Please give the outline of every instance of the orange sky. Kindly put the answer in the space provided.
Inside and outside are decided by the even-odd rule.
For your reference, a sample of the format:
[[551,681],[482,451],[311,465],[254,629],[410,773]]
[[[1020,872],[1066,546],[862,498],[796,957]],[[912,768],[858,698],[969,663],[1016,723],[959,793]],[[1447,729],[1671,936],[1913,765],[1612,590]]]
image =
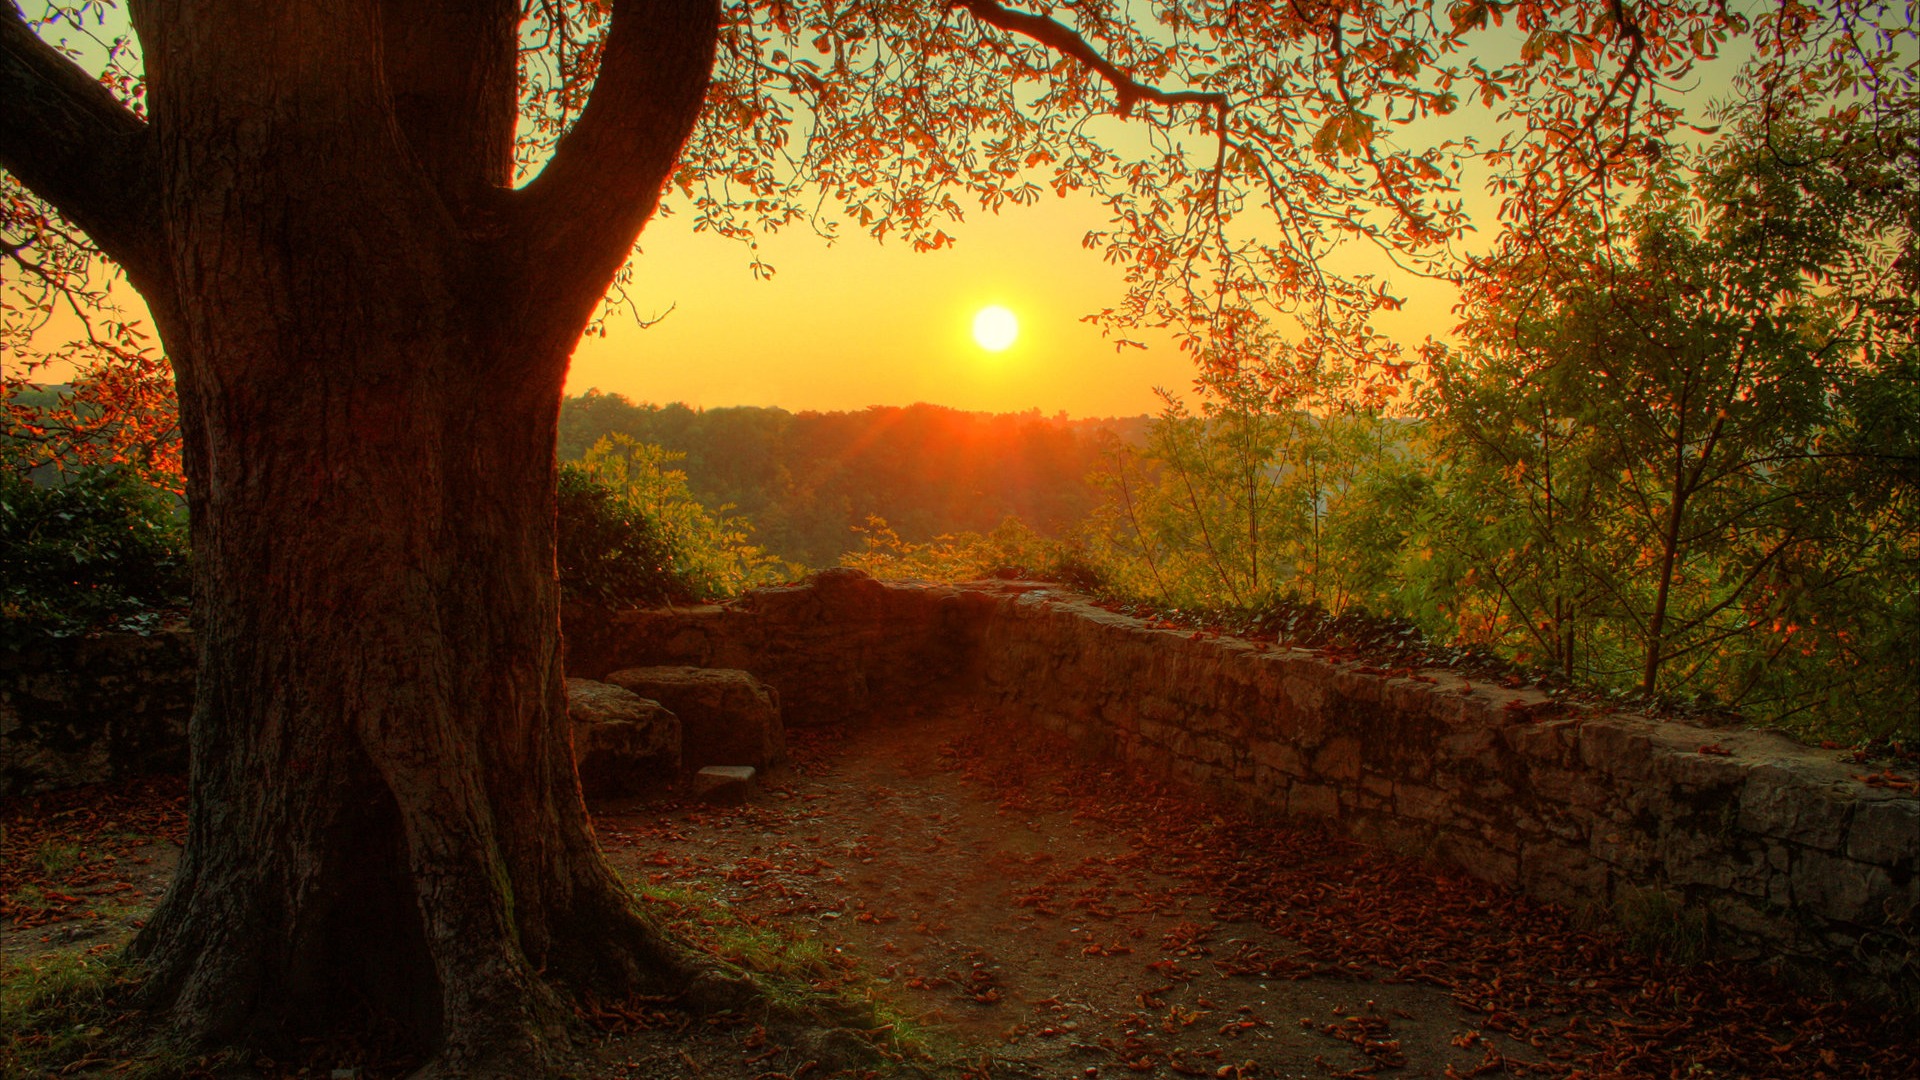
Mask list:
[[[762,240],[760,256],[777,268],[773,279],[754,281],[744,246],[690,229],[688,216],[657,220],[644,233],[631,293],[642,316],[672,311],[648,329],[623,316],[609,323],[607,336],[581,342],[567,387],[574,394],[593,386],[646,402],[684,401],[702,407],[745,404],[828,410],[925,401],[971,410],[1066,412],[1074,416],[1126,415],[1158,411],[1155,385],[1184,392],[1192,380],[1192,364],[1169,340],[1147,337],[1154,347],[1119,351],[1082,317],[1118,301],[1122,294],[1121,271],[1080,245],[1086,231],[1104,224],[1104,214],[1091,200],[1048,197],[1035,206],[969,214],[965,222],[947,229],[960,242],[952,249],[916,254],[902,243],[879,244],[860,233],[829,246],[803,229]],[[1449,293],[1431,282],[1395,282],[1416,299],[1389,324],[1391,333],[1411,344],[1451,326]],[[1005,352],[991,354],[973,342],[969,329],[975,312],[989,304],[1002,304],[1020,317],[1021,338]]]
[[[925,401],[967,410],[1065,412],[1077,418],[1158,412],[1157,385],[1185,394],[1193,377],[1192,363],[1167,338],[1141,334],[1152,348],[1119,350],[1081,317],[1117,302],[1123,294],[1121,271],[1080,245],[1085,232],[1105,224],[1103,211],[1089,199],[1047,196],[1035,206],[976,212],[946,230],[959,238],[951,249],[916,254],[904,243],[879,244],[859,233],[830,245],[803,229],[761,240],[760,256],[777,269],[771,280],[754,280],[744,245],[691,229],[687,215],[658,219],[644,233],[630,293],[642,317],[672,311],[648,329],[626,315],[609,320],[607,337],[582,340],[566,388],[576,394],[591,387],[652,403],[682,401],[695,406],[772,405],[792,410],[848,410]],[[1451,291],[1435,283],[1401,277],[1393,283],[1410,304],[1382,322],[1388,332],[1409,346],[1451,327]],[[1005,352],[990,353],[972,341],[973,315],[989,304],[1005,305],[1020,319],[1020,338]],[[138,319],[146,313],[122,282],[114,292]],[[47,333],[60,336],[78,330],[72,319],[56,318]]]

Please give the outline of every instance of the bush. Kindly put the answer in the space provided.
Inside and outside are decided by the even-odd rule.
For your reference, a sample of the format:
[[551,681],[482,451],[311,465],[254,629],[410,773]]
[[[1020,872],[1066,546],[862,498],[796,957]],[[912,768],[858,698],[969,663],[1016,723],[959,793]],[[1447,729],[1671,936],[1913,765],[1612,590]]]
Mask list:
[[187,537],[174,498],[119,469],[91,468],[72,473],[63,484],[42,486],[12,472],[0,469],[0,634],[13,643],[39,635],[66,636],[110,628],[147,630],[157,625],[163,611],[186,607],[190,585]]
[[991,532],[942,535],[924,544],[903,540],[882,517],[869,514],[866,527],[853,526],[864,548],[843,555],[839,565],[860,569],[880,579],[906,579],[950,583],[994,577],[1053,581],[1086,593],[1107,592],[1105,577],[1087,561],[1084,553],[1072,545],[1040,535],[1017,518],[1008,517]]
[[617,433],[599,440],[575,467],[584,477],[609,490],[627,515],[644,520],[664,548],[672,577],[700,601],[736,596],[749,588],[790,580],[799,569],[774,558],[750,542],[753,527],[746,519],[732,514],[732,506],[707,507],[692,495],[685,472],[671,467],[686,456]]
[[600,604],[646,606],[695,600],[695,591],[684,575],[676,570],[671,547],[648,518],[626,498],[595,480],[583,467],[564,463],[559,472],[557,564],[563,593],[569,601]]

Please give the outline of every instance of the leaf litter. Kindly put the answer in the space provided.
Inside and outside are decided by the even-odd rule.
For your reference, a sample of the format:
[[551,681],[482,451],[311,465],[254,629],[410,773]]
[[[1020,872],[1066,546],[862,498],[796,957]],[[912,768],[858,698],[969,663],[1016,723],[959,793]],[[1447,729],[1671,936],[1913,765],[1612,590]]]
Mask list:
[[[1583,928],[1566,912],[1321,831],[1279,824],[1079,754],[1057,737],[969,712],[945,712],[868,726],[791,731],[792,763],[751,802],[734,808],[667,800],[596,807],[599,840],[650,911],[721,958],[775,974],[789,987],[864,1003],[878,1022],[852,1034],[883,1049],[873,1064],[835,1071],[833,1053],[775,1036],[743,1014],[693,1018],[669,999],[585,1000],[578,1012],[597,1035],[592,1076],[774,1080],[807,1076],[1095,1077],[1528,1076],[1573,1077],[1902,1077],[1920,1074],[1920,1047],[1901,1018],[1801,994],[1751,965],[1679,962],[1629,951],[1620,934]],[[151,905],[152,853],[181,840],[185,791],[175,777],[0,802],[0,916],[11,939],[98,919],[106,897]]]

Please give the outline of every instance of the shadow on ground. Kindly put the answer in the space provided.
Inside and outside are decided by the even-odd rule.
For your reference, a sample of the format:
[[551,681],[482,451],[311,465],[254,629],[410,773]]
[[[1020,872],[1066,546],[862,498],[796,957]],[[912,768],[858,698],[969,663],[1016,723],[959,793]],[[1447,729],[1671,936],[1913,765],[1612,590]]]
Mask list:
[[[1015,730],[966,712],[943,712],[854,728],[792,732],[794,763],[743,806],[721,807],[669,800],[599,805],[595,825],[610,859],[654,913],[717,955],[767,973],[774,992],[858,1002],[872,1027],[780,1039],[744,1017],[691,1017],[658,999],[590,1003],[582,1015],[598,1032],[586,1071],[595,1077],[815,1080],[834,1074],[975,1078],[1408,1076],[1897,1077],[1920,1075],[1920,1050],[1902,1022],[1791,993],[1760,971],[1733,964],[1679,964],[1627,951],[1616,936],[1580,929],[1566,913],[1335,836],[1258,820],[1078,756],[1045,734]],[[178,786],[160,783],[124,793],[6,801],[5,959],[12,970],[62,952],[107,950],[131,933],[171,866],[177,841]],[[847,1041],[882,1049],[848,1071]],[[278,1073],[328,1075],[339,1062],[312,1061]]]

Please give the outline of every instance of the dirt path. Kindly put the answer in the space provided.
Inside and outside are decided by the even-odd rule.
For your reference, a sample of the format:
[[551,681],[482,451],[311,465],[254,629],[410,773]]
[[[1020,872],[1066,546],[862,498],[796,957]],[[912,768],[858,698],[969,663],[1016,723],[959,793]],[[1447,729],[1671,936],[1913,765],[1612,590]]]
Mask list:
[[[1398,1076],[1897,1077],[1920,1075],[1920,1050],[1905,1024],[1842,1006],[1799,998],[1750,969],[1729,965],[1675,965],[1625,952],[1617,939],[1575,929],[1561,912],[1324,834],[1267,824],[1076,756],[1047,736],[952,712],[839,731],[793,732],[794,766],[740,807],[675,802],[596,806],[596,828],[611,860],[653,912],[720,955],[764,972],[771,990],[857,1001],[897,1060],[847,1074],[961,1078]],[[785,1046],[744,1018],[690,1019],[667,1002],[639,999],[587,1008],[602,1031],[592,1077],[706,1080],[823,1080],[847,1035],[820,1031]],[[8,911],[7,960],[113,944],[138,920],[167,853],[148,838],[166,811],[96,813],[106,802],[94,795],[75,803],[119,831],[129,888],[115,888],[112,863],[87,872],[123,906],[87,917],[88,903]],[[87,847],[63,833],[35,834],[59,808],[35,818],[0,800],[13,853]],[[351,1059],[316,1060],[268,1071],[278,1076],[361,1064]],[[39,903],[60,884],[14,884]],[[157,789],[177,815],[177,791]]]
[[676,809],[663,817],[602,811],[597,826],[618,867],[644,888],[785,924],[831,953],[854,958],[853,972],[922,1023],[955,1068],[989,1066],[995,1076],[1049,1077],[1141,1073],[1282,1077],[1322,1076],[1404,1061],[1408,1076],[1442,1076],[1449,1065],[1468,1072],[1486,1059],[1474,1026],[1444,991],[1430,986],[1364,984],[1339,971],[1299,978],[1261,978],[1262,960],[1297,955],[1299,946],[1251,921],[1220,918],[1211,898],[1187,882],[1146,868],[1119,831],[1072,813],[1072,791],[1005,792],[965,778],[960,743],[969,730],[962,717],[949,716],[858,731],[752,806],[734,810]]
[[[1617,938],[1576,930],[1565,914],[1442,871],[1326,835],[1263,823],[1081,758],[1044,734],[1010,729],[981,718],[951,713],[798,740],[796,772],[740,809],[671,807],[662,814],[599,813],[603,842],[628,876],[678,918],[766,927],[781,943],[827,957],[817,983],[857,986],[919,1024],[938,1074],[968,1077],[1373,1075],[1873,1076],[1920,1076],[1920,1048],[1902,1028],[1862,1012],[1799,998],[1752,970],[1733,965],[1675,965],[1625,952]],[[710,1073],[775,1077],[805,1067],[806,1055],[756,1047],[733,1063],[758,1056],[765,1070]]]

